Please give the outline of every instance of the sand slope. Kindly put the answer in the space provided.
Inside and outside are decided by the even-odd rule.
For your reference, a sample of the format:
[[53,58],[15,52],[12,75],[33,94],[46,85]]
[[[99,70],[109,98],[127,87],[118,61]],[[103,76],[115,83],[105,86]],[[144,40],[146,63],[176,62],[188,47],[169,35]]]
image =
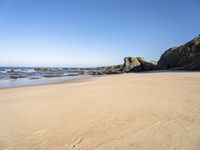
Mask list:
[[57,150],[150,150],[200,150],[200,73],[183,73],[144,73],[116,75],[90,79],[83,82],[77,82],[49,85],[44,85],[0,90],[0,149],[26,150],[30,149],[37,150],[44,150],[48,149]]

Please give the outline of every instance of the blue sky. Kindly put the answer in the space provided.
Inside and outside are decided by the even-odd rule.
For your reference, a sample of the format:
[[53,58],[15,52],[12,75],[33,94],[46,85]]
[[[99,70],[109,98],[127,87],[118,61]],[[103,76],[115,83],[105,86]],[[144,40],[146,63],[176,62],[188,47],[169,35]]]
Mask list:
[[87,66],[97,66],[117,64],[123,63],[123,58],[127,56],[143,56],[147,60],[158,60],[161,54],[167,49],[173,46],[184,43],[200,34],[200,0],[108,0],[0,0],[0,66],[56,66],[61,67],[78,66],[82,67]]

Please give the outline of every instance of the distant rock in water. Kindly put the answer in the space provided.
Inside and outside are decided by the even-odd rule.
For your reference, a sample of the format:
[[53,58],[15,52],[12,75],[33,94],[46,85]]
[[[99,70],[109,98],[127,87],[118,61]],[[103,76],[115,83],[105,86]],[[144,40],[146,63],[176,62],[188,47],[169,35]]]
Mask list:
[[156,68],[156,64],[149,62],[145,61],[143,57],[125,57],[124,59],[124,63],[121,69],[122,72],[133,72],[148,71],[155,70]]
[[10,78],[12,79],[25,78],[28,76],[18,75],[11,75]]
[[163,53],[160,59],[158,62],[158,69],[164,70],[168,69],[183,70],[200,70],[200,35],[198,36],[189,42],[183,45],[174,47],[169,49]]

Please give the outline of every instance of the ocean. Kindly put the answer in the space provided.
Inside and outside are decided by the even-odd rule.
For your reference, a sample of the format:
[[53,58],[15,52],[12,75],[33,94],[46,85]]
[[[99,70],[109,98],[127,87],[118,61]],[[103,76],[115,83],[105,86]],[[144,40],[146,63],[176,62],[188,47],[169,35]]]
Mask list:
[[14,87],[25,86],[41,84],[54,83],[61,82],[73,79],[85,78],[92,77],[89,73],[95,70],[90,69],[78,68],[48,68],[30,67],[0,67],[0,88],[5,88]]

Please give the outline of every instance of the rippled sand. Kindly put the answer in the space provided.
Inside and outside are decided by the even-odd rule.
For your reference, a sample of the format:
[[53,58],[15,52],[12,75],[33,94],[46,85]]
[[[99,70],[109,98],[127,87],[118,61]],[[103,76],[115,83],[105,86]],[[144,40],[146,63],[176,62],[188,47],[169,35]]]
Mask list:
[[77,81],[66,83],[7,89],[0,89],[0,149],[27,150],[49,150],[119,150],[196,150],[200,149],[200,72],[169,72],[171,73],[164,72],[162,73],[144,73],[115,75]]

